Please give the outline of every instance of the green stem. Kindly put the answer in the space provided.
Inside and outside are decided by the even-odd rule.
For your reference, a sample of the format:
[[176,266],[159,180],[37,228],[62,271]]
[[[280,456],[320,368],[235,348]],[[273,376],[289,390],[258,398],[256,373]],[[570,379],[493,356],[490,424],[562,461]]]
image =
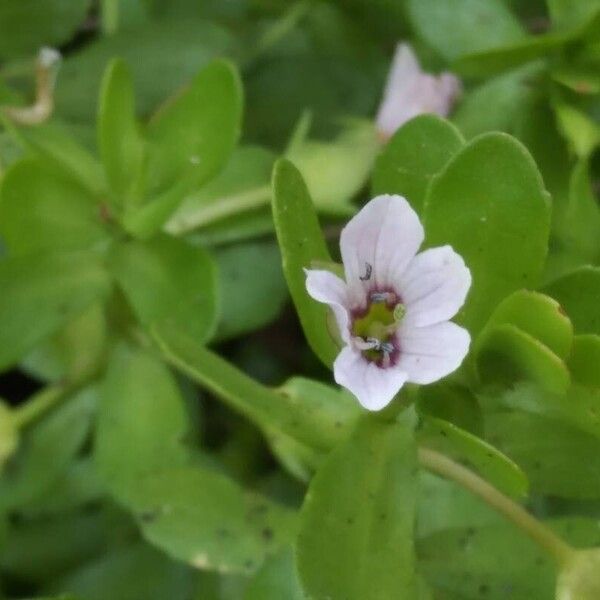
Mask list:
[[14,410],[14,422],[19,429],[26,427],[38,419],[60,402],[73,391],[74,386],[65,384],[55,384],[47,387],[32,396],[23,404],[18,407]]
[[202,226],[210,224],[232,215],[264,206],[268,206],[271,198],[271,189],[269,185],[265,185],[251,190],[227,197],[222,198],[218,201],[206,206],[201,206],[195,211],[174,218],[172,222],[168,225],[168,230],[174,234],[180,234],[188,232]]
[[418,451],[419,462],[427,469],[439,475],[457,483],[481,499],[512,522],[533,540],[537,544],[554,558],[558,565],[562,566],[572,557],[575,552],[573,548],[541,522],[534,517],[521,506],[503,494],[486,481],[471,471],[442,454],[430,449],[421,447]]

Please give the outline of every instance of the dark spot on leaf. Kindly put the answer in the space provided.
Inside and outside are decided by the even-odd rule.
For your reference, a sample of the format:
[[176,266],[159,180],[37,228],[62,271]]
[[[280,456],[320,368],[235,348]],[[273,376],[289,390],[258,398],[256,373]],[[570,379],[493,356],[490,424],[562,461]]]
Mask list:
[[272,540],[274,534],[272,529],[268,527],[264,527],[261,533],[264,540],[268,541]]
[[139,514],[139,518],[142,522],[147,523],[151,523],[157,519],[160,513],[159,509],[153,509],[151,510],[143,511]]

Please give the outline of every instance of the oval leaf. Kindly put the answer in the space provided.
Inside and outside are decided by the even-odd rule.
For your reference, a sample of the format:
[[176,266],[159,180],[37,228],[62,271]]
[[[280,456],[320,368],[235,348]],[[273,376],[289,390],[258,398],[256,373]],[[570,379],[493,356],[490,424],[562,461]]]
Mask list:
[[310,346],[323,363],[330,368],[339,351],[328,331],[328,307],[311,299],[306,290],[304,268],[310,268],[313,260],[332,262],[307,188],[300,173],[290,161],[283,159],[276,163],[273,175],[273,217],[282,257],[284,274],[305,335]]
[[110,184],[115,194],[116,206],[121,205],[127,198],[140,175],[144,153],[143,142],[136,122],[134,90],[131,75],[124,61],[115,58],[106,69],[103,80],[100,95],[97,127],[99,152]]
[[216,270],[210,257],[202,248],[196,247],[182,240],[164,235],[147,242],[135,241],[127,242],[114,247],[110,257],[110,267],[141,323],[147,327],[167,325],[190,333],[192,337],[202,342],[209,338],[215,330],[217,318],[217,295]]
[[0,261],[0,340],[0,369],[5,368],[19,359],[37,343],[54,332],[91,304],[106,297],[111,289],[110,279],[98,256],[91,253],[66,253],[60,252],[9,258]]
[[422,423],[418,437],[420,443],[449,455],[479,472],[485,479],[507,494],[514,496],[525,496],[528,489],[527,477],[515,463],[487,442],[473,435],[446,421],[431,417],[424,417]]
[[393,136],[378,157],[374,168],[372,184],[373,195],[389,193],[403,195],[418,214],[422,214],[425,195],[431,178],[443,168],[453,155],[457,153],[464,144],[464,140],[457,128],[447,121],[435,115],[428,114],[416,117],[401,127]]
[[523,146],[513,138],[505,134],[491,133],[476,138],[454,157],[441,173],[433,179],[427,195],[425,210],[425,225],[428,245],[450,244],[463,257],[473,276],[473,284],[460,319],[473,334],[480,329],[497,303],[508,294],[523,287],[535,287],[542,271],[547,251],[550,221],[550,203],[539,173],[531,157]]
[[85,249],[95,245],[108,242],[108,231],[101,219],[100,206],[96,198],[74,178],[68,173],[56,166],[49,164],[47,160],[39,158],[19,160],[6,173],[2,182],[0,201],[0,231],[4,241],[12,253],[23,254],[53,250]]
[[296,550],[299,575],[305,592],[309,597],[351,600],[377,600],[396,597],[400,594],[407,599],[417,597],[417,581],[413,543],[416,487],[416,451],[412,430],[405,425],[369,417],[360,422],[352,436],[332,453],[311,482],[301,513],[301,521]]

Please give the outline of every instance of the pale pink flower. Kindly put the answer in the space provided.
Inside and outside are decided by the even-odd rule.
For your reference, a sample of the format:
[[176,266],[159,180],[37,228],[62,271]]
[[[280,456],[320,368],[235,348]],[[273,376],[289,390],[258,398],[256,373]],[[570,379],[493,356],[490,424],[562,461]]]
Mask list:
[[382,195],[371,200],[343,229],[340,241],[345,281],[328,270],[307,270],[306,290],[315,300],[328,304],[333,311],[344,345],[334,364],[335,381],[354,394],[362,406],[370,410],[380,410],[390,402],[405,383],[430,384],[458,369],[468,351],[471,338],[466,330],[449,321],[463,304],[471,284],[470,272],[459,255],[449,246],[433,248],[416,254],[424,238],[424,231],[417,215],[403,197],[395,195]]
[[434,113],[444,117],[448,115],[455,101],[460,94],[462,87],[459,79],[450,73],[443,73],[438,76],[431,75],[422,71],[417,58],[409,44],[399,44],[396,49],[385,90],[383,100],[380,106],[376,120],[377,128],[383,138],[390,138],[398,128],[407,121],[418,115],[425,113]]

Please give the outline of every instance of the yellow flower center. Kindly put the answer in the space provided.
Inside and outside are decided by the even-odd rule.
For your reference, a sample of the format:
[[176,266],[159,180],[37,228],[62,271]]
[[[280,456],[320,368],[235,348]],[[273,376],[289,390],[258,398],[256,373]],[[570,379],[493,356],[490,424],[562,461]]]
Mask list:
[[390,304],[385,293],[373,293],[370,298],[370,302],[365,313],[355,318],[352,325],[352,335],[361,338],[366,342],[373,344],[373,348],[364,350],[363,354],[368,360],[379,363],[382,359],[388,361],[395,348],[394,335],[405,314],[405,308],[402,303]]

